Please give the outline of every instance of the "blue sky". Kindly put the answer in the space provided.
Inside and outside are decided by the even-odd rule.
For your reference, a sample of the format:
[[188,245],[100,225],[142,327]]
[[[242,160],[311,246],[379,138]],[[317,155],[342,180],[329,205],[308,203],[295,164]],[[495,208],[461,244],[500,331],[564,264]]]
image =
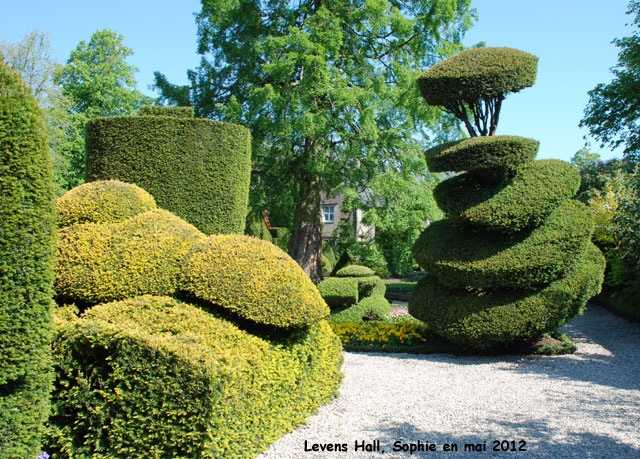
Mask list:
[[[537,139],[541,142],[538,158],[555,158],[567,160],[584,145],[585,131],[577,127],[588,99],[587,92],[599,83],[610,81],[612,76],[609,70],[617,62],[617,48],[610,42],[615,38],[630,35],[631,28],[624,26],[632,19],[625,14],[628,2],[624,0],[472,0],[472,6],[478,10],[478,20],[463,40],[467,46],[483,40],[489,46],[510,46],[539,56],[538,78],[535,86],[508,96],[504,102],[497,134],[525,136]],[[124,43],[135,52],[128,62],[141,69],[137,76],[139,90],[154,96],[148,87],[153,81],[153,71],[161,71],[174,83],[186,84],[186,70],[197,66],[200,57],[196,54],[197,39],[194,13],[200,11],[200,2],[196,0],[128,0],[97,1],[93,0],[38,0],[30,1],[0,0],[0,38],[10,42],[18,41],[24,33],[37,29],[50,34],[54,57],[62,64],[81,40],[88,41],[94,31],[109,28],[124,36]],[[604,159],[622,156],[620,151],[600,150],[598,142],[592,141],[592,150],[599,152]]]

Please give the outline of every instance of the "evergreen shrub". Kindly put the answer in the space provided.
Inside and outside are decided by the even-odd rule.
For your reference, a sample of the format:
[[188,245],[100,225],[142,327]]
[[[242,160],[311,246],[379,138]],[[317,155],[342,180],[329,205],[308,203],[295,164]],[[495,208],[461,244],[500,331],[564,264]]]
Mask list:
[[360,322],[364,320],[373,320],[386,318],[392,312],[392,307],[384,295],[376,294],[364,298],[357,304],[332,311],[330,318],[331,322],[335,323],[344,322]]
[[[582,311],[588,299],[600,292],[604,268],[604,257],[590,242],[594,224],[590,211],[581,202],[570,200],[579,188],[579,176],[572,166],[555,160],[534,161],[538,141],[518,137],[492,136],[497,126],[500,107],[506,93],[518,91],[535,83],[537,58],[524,52],[507,48],[474,48],[460,53],[432,67],[418,78],[418,84],[426,102],[431,105],[440,105],[464,122],[472,138],[443,145],[426,152],[427,164],[434,170],[468,171],[443,181],[433,194],[449,218],[433,223],[424,230],[413,247],[414,258],[429,274],[414,287],[409,302],[409,314],[427,323],[435,333],[459,345],[477,350],[484,350],[537,340],[546,333],[554,332],[569,319]],[[473,116],[474,128],[469,120],[469,111]],[[473,137],[479,133],[489,137]]]
[[56,200],[56,210],[59,227],[65,227],[75,223],[110,223],[117,222],[122,220],[156,208],[156,203],[151,195],[138,186],[114,180],[98,181],[83,184],[72,189]]
[[199,298],[229,310],[243,318],[257,323],[280,327],[301,327],[319,320],[329,315],[329,308],[309,278],[295,261],[279,248],[270,243],[250,236],[230,235],[213,235],[193,245],[184,263],[179,288]]
[[332,308],[356,304],[359,299],[359,292],[357,279],[353,278],[346,278],[328,277],[318,284],[317,288],[320,294],[327,304]]
[[250,458],[260,453],[278,438],[299,425],[320,406],[336,396],[341,377],[342,349],[339,340],[324,320],[282,335],[272,336],[252,334],[197,307],[166,297],[142,296],[125,300],[96,306],[77,319],[60,322],[54,342],[58,375],[47,450],[54,457],[76,459],[94,457],[109,459],[134,458]]
[[368,277],[376,275],[373,270],[365,266],[357,265],[349,265],[342,268],[336,272],[335,277]]
[[53,269],[53,248],[55,232],[54,196],[49,155],[42,113],[30,90],[22,81],[19,75],[0,59],[0,319],[0,459],[35,458],[41,451],[41,436],[49,408],[49,395],[52,377],[50,348]]
[[86,125],[87,181],[114,179],[138,185],[151,194],[159,206],[181,217],[205,233],[243,234],[245,227],[251,166],[250,135],[248,129],[237,125],[201,119],[171,116],[156,116],[160,107],[151,109],[154,115],[100,118],[90,120]]

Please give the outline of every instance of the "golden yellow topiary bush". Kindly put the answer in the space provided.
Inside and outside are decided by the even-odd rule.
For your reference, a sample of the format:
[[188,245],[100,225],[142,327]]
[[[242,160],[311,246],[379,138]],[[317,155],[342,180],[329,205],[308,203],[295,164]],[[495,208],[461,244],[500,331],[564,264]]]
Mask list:
[[56,208],[59,227],[65,227],[75,223],[111,223],[120,221],[157,207],[153,196],[138,186],[115,180],[105,180],[87,183],[74,188],[56,200]]
[[180,288],[200,298],[229,310],[246,319],[263,324],[281,327],[298,327],[312,323],[329,315],[329,309],[316,288],[297,263],[279,248],[272,244],[254,237],[237,235],[214,235],[194,245],[188,255],[181,277]]

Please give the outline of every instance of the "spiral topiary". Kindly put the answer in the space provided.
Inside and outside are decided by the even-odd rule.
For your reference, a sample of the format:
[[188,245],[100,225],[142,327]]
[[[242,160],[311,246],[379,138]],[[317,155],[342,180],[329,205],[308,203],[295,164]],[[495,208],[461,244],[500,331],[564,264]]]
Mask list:
[[[427,70],[417,80],[427,104],[440,105],[461,119],[468,128],[471,138],[444,144],[426,151],[427,165],[431,170],[465,172],[439,183],[433,195],[448,218],[427,227],[413,246],[414,259],[429,273],[414,290],[409,301],[409,314],[428,323],[435,333],[463,347],[482,350],[536,341],[546,333],[553,332],[583,309],[588,299],[600,291],[604,269],[604,257],[590,241],[594,223],[590,212],[581,202],[570,200],[579,188],[580,176],[573,166],[558,160],[534,160],[538,147],[538,141],[514,136],[492,136],[497,126],[500,105],[506,94],[531,85],[535,80],[537,58],[521,51],[505,48],[478,48],[465,51]],[[474,113],[474,127],[467,117],[467,113]]]

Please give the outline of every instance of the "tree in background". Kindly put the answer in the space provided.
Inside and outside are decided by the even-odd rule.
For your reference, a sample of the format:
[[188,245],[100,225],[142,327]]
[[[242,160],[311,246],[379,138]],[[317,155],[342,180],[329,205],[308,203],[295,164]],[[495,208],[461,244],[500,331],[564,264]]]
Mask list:
[[289,208],[274,213],[294,215],[289,253],[315,282],[321,280],[321,254],[320,193],[342,185],[362,190],[377,174],[402,170],[404,164],[421,155],[425,144],[416,134],[442,121],[442,111],[417,103],[414,79],[419,70],[462,48],[459,40],[473,19],[469,0],[425,0],[364,2],[326,1],[315,0],[262,2],[203,0],[202,9],[197,18],[201,64],[196,70],[189,71],[190,87],[181,87],[170,84],[163,75],[156,74],[156,84],[165,102],[192,105],[199,116],[241,123],[252,130],[255,180],[251,196],[252,207],[274,209],[283,203]]
[[599,84],[589,92],[590,99],[584,112],[584,117],[580,123],[580,127],[586,127],[591,135],[601,141],[603,145],[607,145],[613,148],[624,145],[624,156],[637,162],[640,157],[640,129],[637,124],[640,119],[640,36],[638,32],[640,25],[640,1],[633,0],[629,3],[627,14],[635,16],[631,25],[635,28],[631,36],[620,39],[616,39],[612,42],[620,49],[617,65],[611,69],[615,77],[609,84]]
[[85,157],[84,134],[84,125],[90,119],[101,116],[124,115],[133,114],[142,104],[152,101],[136,89],[135,73],[137,68],[127,63],[127,58],[133,54],[133,50],[123,45],[123,36],[111,30],[106,29],[93,33],[88,43],[82,40],[71,53],[66,65],[58,67],[54,74],[54,82],[60,86],[60,94],[48,112],[48,118],[51,125],[51,144],[56,153],[54,157],[54,168],[57,159],[69,166],[60,173],[66,190],[84,182]]

